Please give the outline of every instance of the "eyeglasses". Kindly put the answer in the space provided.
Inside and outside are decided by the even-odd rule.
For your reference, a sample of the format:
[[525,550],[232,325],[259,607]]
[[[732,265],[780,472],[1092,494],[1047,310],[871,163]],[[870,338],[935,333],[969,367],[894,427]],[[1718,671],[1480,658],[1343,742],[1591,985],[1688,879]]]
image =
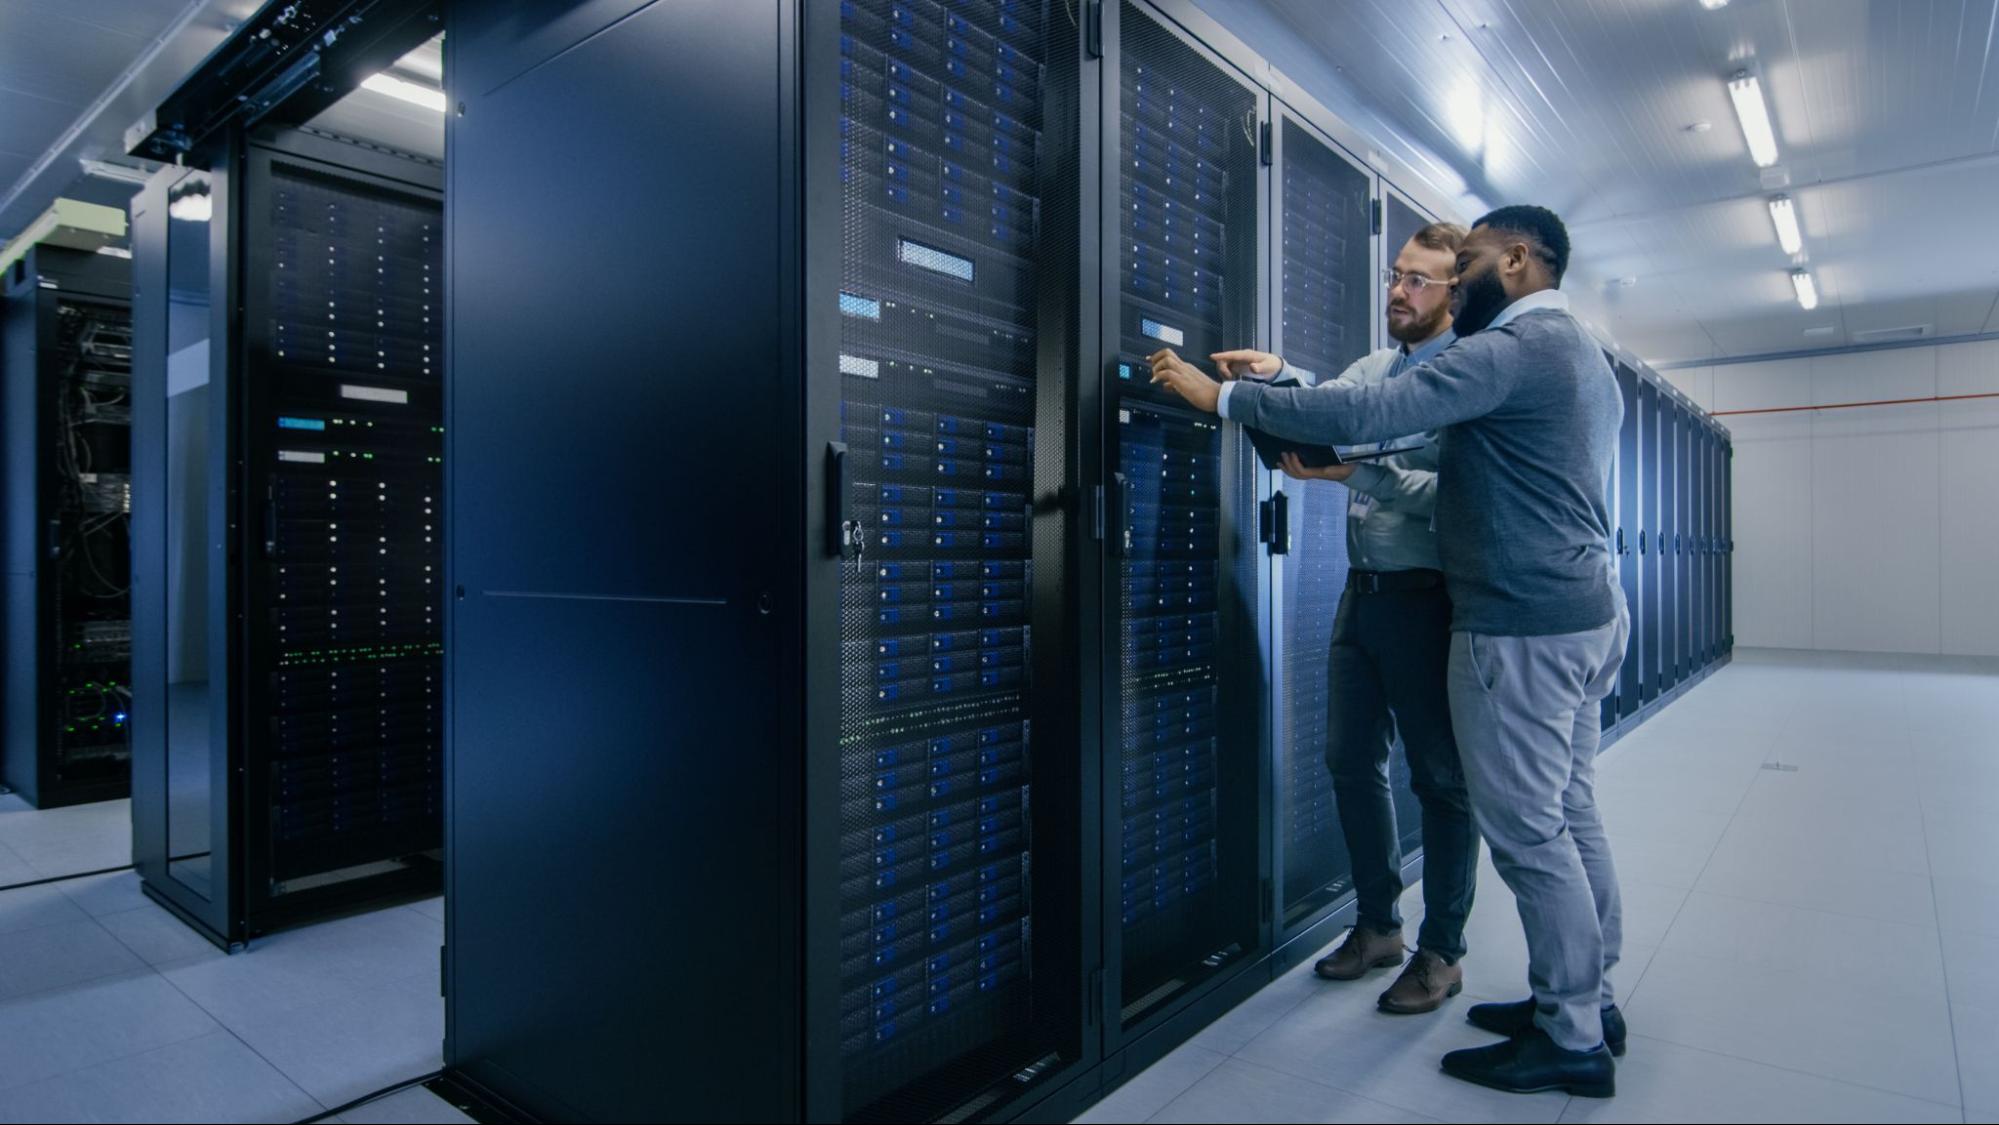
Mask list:
[[1381,278],[1386,288],[1392,292],[1398,285],[1405,286],[1411,295],[1419,295],[1431,287],[1448,287],[1451,282],[1431,278],[1417,273],[1402,273],[1392,269],[1382,270]]

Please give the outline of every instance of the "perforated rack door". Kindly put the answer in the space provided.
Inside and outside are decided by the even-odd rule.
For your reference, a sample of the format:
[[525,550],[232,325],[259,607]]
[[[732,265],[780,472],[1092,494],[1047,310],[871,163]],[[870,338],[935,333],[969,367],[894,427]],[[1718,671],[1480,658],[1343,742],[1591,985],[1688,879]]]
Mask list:
[[1105,832],[1106,878],[1112,880],[1119,1023],[1127,1029],[1166,1007],[1200,981],[1242,960],[1259,938],[1258,792],[1261,690],[1256,643],[1264,559],[1254,540],[1255,479],[1245,443],[1217,419],[1149,386],[1146,356],[1165,346],[1203,365],[1210,353],[1257,340],[1260,99],[1258,93],[1149,12],[1128,0],[1118,10],[1117,175],[1104,186],[1118,192],[1116,336],[1109,401],[1112,580],[1106,715],[1117,817]]
[[252,689],[243,739],[252,782],[248,821],[268,842],[268,875],[251,893],[278,896],[401,871],[401,861],[442,844],[442,214],[438,199],[259,150],[249,160],[246,184],[249,275],[246,281],[246,494],[255,514],[247,565]]
[[1082,1015],[1073,990],[1080,950],[1062,938],[1080,902],[1075,731],[1036,720],[1076,684],[1046,670],[1063,666],[1061,633],[1037,607],[1060,605],[1064,540],[1036,519],[1035,497],[1065,491],[1061,401],[1073,375],[1061,361],[1076,313],[1079,189],[1076,97],[1080,31],[1059,5],[998,0],[845,0],[840,9],[841,232],[838,378],[847,501],[859,542],[840,570],[838,1034],[841,1112],[848,1116],[929,1119],[950,1114],[987,1087],[1073,1059]]
[[[1421,808],[1414,795],[1405,749],[1398,735],[1391,749],[1390,766],[1390,783],[1405,860],[1414,854],[1420,846],[1422,829]],[[1384,216],[1381,250],[1384,267],[1391,266],[1403,245],[1432,218],[1405,201],[1397,191],[1389,189],[1382,192]],[[1395,343],[1384,335],[1384,344]]]
[[1641,411],[1639,405],[1637,373],[1629,366],[1618,362],[1614,368],[1624,412],[1620,428],[1617,461],[1618,503],[1614,550],[1619,580],[1632,622],[1626,657],[1619,672],[1620,686],[1615,696],[1619,718],[1635,714],[1641,702],[1640,686],[1645,663],[1641,656],[1647,635],[1642,631],[1641,573],[1638,534],[1641,525],[1640,492],[1643,470],[1640,454]]
[[[1276,857],[1280,923],[1288,928],[1308,921],[1353,889],[1351,860],[1337,812],[1328,761],[1331,697],[1327,675],[1332,635],[1349,568],[1346,520],[1350,494],[1337,482],[1280,480],[1278,485],[1288,497],[1292,527],[1288,552],[1277,561],[1276,690]],[[1277,163],[1278,332],[1272,345],[1288,362],[1330,380],[1369,351],[1375,270],[1371,223],[1372,178],[1290,115],[1279,113]]]

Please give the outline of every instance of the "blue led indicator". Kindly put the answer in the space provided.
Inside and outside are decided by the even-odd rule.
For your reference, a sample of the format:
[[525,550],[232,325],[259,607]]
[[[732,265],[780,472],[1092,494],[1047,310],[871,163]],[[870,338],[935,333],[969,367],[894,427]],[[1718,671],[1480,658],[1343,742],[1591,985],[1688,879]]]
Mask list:
[[279,429],[322,431],[326,429],[326,423],[323,419],[281,416],[277,420]]
[[840,292],[839,297],[839,307],[843,315],[859,317],[875,320],[881,319],[881,302],[846,292]]

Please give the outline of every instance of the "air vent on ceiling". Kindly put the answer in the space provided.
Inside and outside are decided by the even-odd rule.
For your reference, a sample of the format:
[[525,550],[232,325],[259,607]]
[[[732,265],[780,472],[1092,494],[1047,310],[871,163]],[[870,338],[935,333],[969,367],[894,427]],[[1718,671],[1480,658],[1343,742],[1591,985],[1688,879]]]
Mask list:
[[1875,343],[1919,339],[1930,335],[1933,325],[1921,324],[1859,331],[1852,334],[1855,343]]

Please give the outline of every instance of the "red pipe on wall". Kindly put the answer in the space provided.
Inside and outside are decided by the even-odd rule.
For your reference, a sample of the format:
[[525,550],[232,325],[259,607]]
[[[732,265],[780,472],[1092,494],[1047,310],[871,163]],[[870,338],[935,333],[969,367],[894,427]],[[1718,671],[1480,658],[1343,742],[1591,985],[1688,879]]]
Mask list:
[[1839,403],[1814,406],[1797,406],[1708,412],[1711,417],[1836,409],[1959,401],[1977,399],[1999,398],[1999,393],[1980,393],[1975,394]]

